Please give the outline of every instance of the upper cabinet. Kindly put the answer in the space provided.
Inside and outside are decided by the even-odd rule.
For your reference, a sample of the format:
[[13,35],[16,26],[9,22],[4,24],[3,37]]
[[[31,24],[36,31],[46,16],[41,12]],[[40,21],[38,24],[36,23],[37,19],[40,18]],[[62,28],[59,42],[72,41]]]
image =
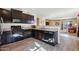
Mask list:
[[0,8],[0,17],[2,17],[4,21],[4,23],[11,23],[12,19],[11,21],[11,11],[4,9]]
[[32,15],[27,14],[23,13],[21,12],[23,11],[16,10],[14,9],[8,10],[0,8],[0,17],[2,17],[4,21],[4,23],[19,23],[32,24],[34,23],[34,16]]
[[22,23],[22,11],[17,10],[13,9],[11,9],[11,14],[12,22],[15,23]]
[[23,12],[22,18],[23,16],[23,23],[32,24],[34,23],[34,16],[33,15],[25,14]]
[[22,19],[22,11],[17,10],[13,9],[11,9],[11,15],[13,19]]

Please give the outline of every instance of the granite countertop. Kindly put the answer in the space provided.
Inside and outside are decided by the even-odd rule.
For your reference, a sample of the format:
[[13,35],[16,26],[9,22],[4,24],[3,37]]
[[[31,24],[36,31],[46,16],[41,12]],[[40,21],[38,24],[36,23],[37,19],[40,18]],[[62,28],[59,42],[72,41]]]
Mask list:
[[56,29],[44,28],[45,29],[39,28],[40,29],[36,28],[31,28],[37,30],[49,31],[58,31],[58,29]]
[[[31,30],[32,29],[37,30],[48,31],[58,31],[60,29],[56,27],[49,27],[47,28],[21,28],[24,30]],[[11,29],[6,29],[3,31],[11,31]]]
[[33,29],[36,30],[48,31],[58,31],[58,28],[30,28],[26,29],[23,30]]

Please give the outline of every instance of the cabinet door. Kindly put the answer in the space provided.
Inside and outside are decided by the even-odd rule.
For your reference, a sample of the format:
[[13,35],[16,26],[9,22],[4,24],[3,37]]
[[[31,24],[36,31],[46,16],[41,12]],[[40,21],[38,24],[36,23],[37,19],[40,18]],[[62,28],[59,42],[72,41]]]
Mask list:
[[30,18],[32,24],[34,24],[35,20],[34,22],[34,16],[31,15]]
[[37,30],[33,31],[35,32],[34,35],[35,33],[34,38],[38,39],[38,31]]
[[11,23],[11,11],[4,9],[0,8],[0,17],[2,17],[5,24],[6,23]]
[[39,31],[38,34],[38,39],[42,40],[44,35],[43,32],[44,31]]
[[0,8],[0,17],[2,17],[2,10],[4,9]]
[[26,23],[27,19],[27,15],[23,13],[22,16],[22,22],[25,23]]
[[15,23],[23,23],[22,20],[22,11],[17,10],[13,9],[11,9],[11,14],[12,22]]
[[30,15],[27,15],[27,23],[29,24],[33,24],[34,22],[34,16]]
[[23,22],[29,24],[33,24],[34,22],[34,16],[26,14],[23,13],[22,17],[23,15],[22,19],[23,17]]
[[32,30],[28,29],[30,30],[24,30],[24,33],[23,34],[25,38],[33,36],[32,35]]
[[12,19],[22,19],[22,11],[16,10],[15,9],[11,9],[11,13]]

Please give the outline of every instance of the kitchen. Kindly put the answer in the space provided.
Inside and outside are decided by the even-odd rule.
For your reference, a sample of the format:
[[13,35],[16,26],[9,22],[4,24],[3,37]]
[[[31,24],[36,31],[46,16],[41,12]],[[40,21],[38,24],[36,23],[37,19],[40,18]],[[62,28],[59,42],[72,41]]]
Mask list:
[[24,39],[32,37],[36,39],[40,40],[46,43],[54,46],[55,45],[59,43],[59,29],[57,28],[53,28],[52,26],[52,28],[48,26],[46,29],[46,25],[44,28],[44,26],[40,26],[40,28],[36,27],[35,24],[36,26],[36,21],[34,16],[29,14],[23,13],[22,11],[14,9],[10,9],[10,10],[0,8],[0,16],[2,21],[1,24],[1,35],[2,33],[0,41],[1,45],[0,43],[1,46],[16,42]]
[[[24,8],[6,8],[8,9],[4,8],[0,8],[0,14],[1,26],[1,30],[0,35],[1,33],[0,38],[1,36],[0,41],[0,46],[1,46],[0,50],[5,51],[22,51],[26,50],[24,51],[29,51],[26,46],[28,46],[29,50],[30,49],[34,51],[41,49],[46,50],[38,45],[43,45],[45,48],[47,44],[48,47],[52,46],[50,47],[52,48],[46,48],[49,49],[48,51],[55,49],[56,46],[61,44],[60,39],[60,32],[61,26],[60,28],[61,24],[60,26],[59,21],[57,23],[57,20],[55,26],[49,26],[49,22],[46,21],[44,17],[43,19],[41,16],[32,13],[33,10],[36,14],[37,13],[35,9],[26,8],[26,9]],[[63,49],[57,47],[56,49],[59,48],[57,49],[61,50]],[[49,14],[51,13],[53,9],[51,9],[49,13]],[[30,44],[32,45],[34,45],[34,48],[33,46],[29,46]],[[36,10],[39,12],[39,9]],[[39,42],[40,42],[40,44],[36,43]],[[35,44],[31,44],[32,42]],[[49,10],[47,9],[46,9],[47,11]],[[64,8],[63,10],[65,10]],[[27,10],[27,13],[26,11]]]

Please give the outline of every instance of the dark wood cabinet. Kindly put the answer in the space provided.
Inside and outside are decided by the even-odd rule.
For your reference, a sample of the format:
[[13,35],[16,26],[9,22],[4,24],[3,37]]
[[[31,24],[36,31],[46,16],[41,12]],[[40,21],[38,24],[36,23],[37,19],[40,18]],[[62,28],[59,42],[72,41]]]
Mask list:
[[14,9],[8,10],[1,8],[0,9],[0,17],[2,17],[5,24],[6,23],[20,23],[33,24],[34,22],[34,16],[32,15],[27,14],[23,13],[21,12],[23,11],[16,10]]
[[54,45],[58,44],[58,32],[57,31],[55,32],[49,31],[37,30],[33,29],[35,30],[32,30],[32,37],[36,39],[40,40],[44,42],[54,46]]
[[25,23],[27,19],[26,13],[25,15],[23,12],[22,17],[22,22]]
[[30,29],[26,30],[24,30],[24,34],[23,32],[24,38],[32,37],[32,30]]
[[34,23],[34,16],[26,14],[23,13],[22,17],[23,19],[23,23],[32,24]]
[[22,11],[17,10],[13,9],[11,9],[11,15],[12,19],[22,19]]
[[2,10],[4,9],[0,8],[0,17],[2,17]]
[[32,37],[36,39],[38,39],[38,31],[33,29],[32,30]]
[[34,22],[34,16],[30,15],[27,15],[27,19],[26,23],[31,24],[35,23]]
[[22,11],[17,10],[13,9],[11,9],[11,14],[12,22],[15,23],[22,23]]
[[34,30],[32,32],[32,37],[37,39],[42,40],[44,35],[43,32],[44,31]]
[[2,17],[5,24],[6,23],[11,23],[12,22],[11,17],[11,11],[9,10],[4,9],[0,8],[0,17]]
[[41,40],[43,39],[44,35],[43,31],[38,31],[38,39]]

